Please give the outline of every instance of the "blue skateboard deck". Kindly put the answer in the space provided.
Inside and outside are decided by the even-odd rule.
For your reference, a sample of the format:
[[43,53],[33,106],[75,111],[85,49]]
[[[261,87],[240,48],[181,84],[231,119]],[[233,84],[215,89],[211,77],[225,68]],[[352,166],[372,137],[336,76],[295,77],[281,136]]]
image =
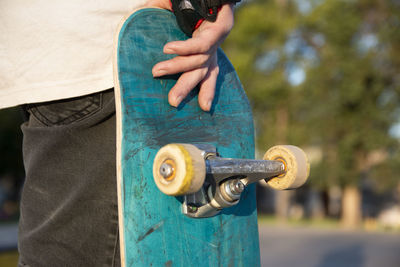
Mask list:
[[155,155],[162,146],[170,143],[213,144],[222,157],[235,158],[254,158],[254,134],[252,113],[247,98],[234,69],[222,51],[218,51],[219,72],[215,98],[210,112],[204,112],[199,108],[197,97],[198,89],[193,91],[177,109],[169,105],[167,95],[179,76],[170,76],[159,79],[153,79],[151,69],[157,63],[172,57],[163,53],[163,46],[168,42],[187,38],[180,30],[172,13],[162,9],[140,9],[129,16],[121,23],[114,49],[114,67],[117,119],[117,164],[121,257],[123,266],[260,266],[260,261],[255,192],[254,186],[247,187],[238,204],[210,218],[188,218],[181,211],[182,198],[165,195],[159,191],[153,180],[152,166]]

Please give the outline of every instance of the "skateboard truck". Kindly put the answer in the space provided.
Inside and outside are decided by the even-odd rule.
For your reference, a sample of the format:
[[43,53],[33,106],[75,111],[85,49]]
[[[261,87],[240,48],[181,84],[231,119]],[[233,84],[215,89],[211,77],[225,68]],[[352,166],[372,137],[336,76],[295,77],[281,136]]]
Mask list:
[[273,188],[281,190],[298,188],[306,182],[309,172],[309,165],[306,155],[300,148],[293,146],[274,146],[266,152],[263,160],[239,159],[224,158],[220,157],[215,147],[207,144],[170,144],[161,148],[154,159],[153,174],[156,185],[164,194],[175,196],[183,196],[182,210],[185,215],[195,218],[211,217],[219,213],[222,209],[236,205],[240,200],[241,195],[249,184],[264,180]]

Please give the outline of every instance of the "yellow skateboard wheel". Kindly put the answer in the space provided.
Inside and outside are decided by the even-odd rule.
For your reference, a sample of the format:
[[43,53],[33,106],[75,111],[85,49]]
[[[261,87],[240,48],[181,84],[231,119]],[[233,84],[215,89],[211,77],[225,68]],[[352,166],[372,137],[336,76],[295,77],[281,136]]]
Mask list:
[[286,145],[279,145],[271,148],[266,152],[263,158],[265,160],[277,160],[283,162],[285,166],[285,173],[271,179],[267,181],[267,184],[274,189],[280,190],[284,190],[295,189],[303,185],[306,181],[309,175],[310,165],[307,157],[304,151],[296,146]]
[[168,144],[160,149],[156,154],[153,165],[153,174],[154,180],[159,190],[168,195],[177,196],[197,192],[202,186],[204,182],[206,174],[206,168],[204,159],[201,151],[196,146],[188,144]]

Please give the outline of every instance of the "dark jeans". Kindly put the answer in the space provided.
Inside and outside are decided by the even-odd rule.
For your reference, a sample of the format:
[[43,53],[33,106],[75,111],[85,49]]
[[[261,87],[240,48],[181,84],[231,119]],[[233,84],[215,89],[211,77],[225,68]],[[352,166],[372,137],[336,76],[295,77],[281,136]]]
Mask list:
[[25,108],[30,113],[29,120],[22,125],[24,162],[26,173],[26,179],[23,190],[21,204],[21,214],[19,228],[19,266],[119,266],[118,220],[115,151],[115,110],[113,89],[104,92],[72,99],[29,105]]

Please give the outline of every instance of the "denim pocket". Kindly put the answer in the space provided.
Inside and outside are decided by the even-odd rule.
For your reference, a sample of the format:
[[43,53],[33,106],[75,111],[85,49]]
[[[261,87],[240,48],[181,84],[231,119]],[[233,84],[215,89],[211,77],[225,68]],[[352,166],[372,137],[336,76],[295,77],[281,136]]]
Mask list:
[[100,110],[102,106],[102,93],[97,93],[91,95],[69,99],[47,102],[46,103],[30,104],[27,107],[28,112],[38,121],[44,125],[49,126],[64,125],[68,125],[72,123],[80,121],[94,114]]

